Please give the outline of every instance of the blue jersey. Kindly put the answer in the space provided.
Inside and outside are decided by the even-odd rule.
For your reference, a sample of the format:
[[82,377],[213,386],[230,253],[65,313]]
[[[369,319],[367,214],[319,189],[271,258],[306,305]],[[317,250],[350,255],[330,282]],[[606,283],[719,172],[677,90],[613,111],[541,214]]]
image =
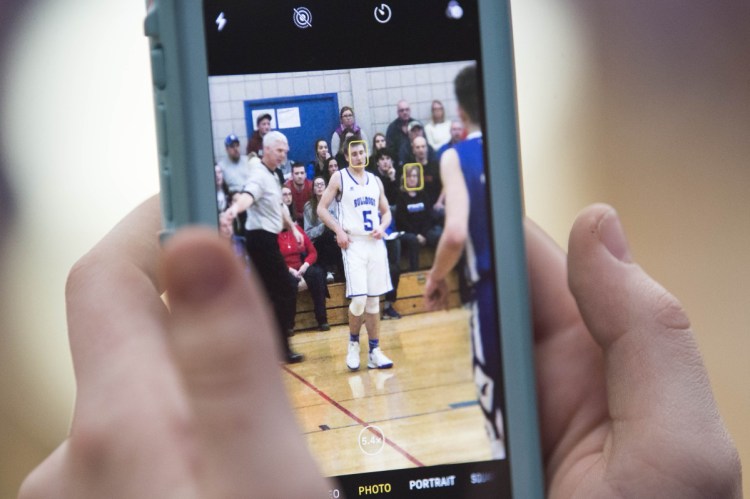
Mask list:
[[504,396],[501,377],[499,324],[497,320],[497,303],[494,282],[491,276],[491,238],[489,218],[489,205],[484,168],[483,145],[481,132],[469,134],[466,140],[454,146],[459,158],[460,165],[468,192],[469,204],[469,235],[466,247],[466,275],[473,285],[472,312],[470,325],[474,370],[474,377],[481,409],[484,415],[493,458],[500,459],[506,457],[504,426],[502,411]]
[[491,255],[489,213],[489,206],[486,188],[486,179],[484,170],[483,141],[481,131],[469,135],[466,140],[454,146],[459,158],[461,170],[463,174],[468,193],[469,203],[469,236],[466,247],[467,276],[472,282],[476,282],[483,277],[487,277],[491,269]]

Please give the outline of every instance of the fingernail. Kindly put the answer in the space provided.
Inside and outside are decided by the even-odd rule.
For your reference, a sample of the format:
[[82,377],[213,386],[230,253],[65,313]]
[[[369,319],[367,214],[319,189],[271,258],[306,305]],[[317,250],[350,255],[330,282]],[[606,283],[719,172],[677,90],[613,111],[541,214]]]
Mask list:
[[628,263],[632,262],[632,258],[627,240],[624,233],[620,220],[615,210],[611,208],[600,220],[598,228],[599,239],[612,255],[619,260]]
[[195,249],[191,252],[180,252],[172,263],[171,284],[169,291],[172,299],[177,299],[186,304],[193,304],[204,303],[219,298],[232,280],[232,274],[233,268],[224,256],[212,250],[213,248],[204,246]]

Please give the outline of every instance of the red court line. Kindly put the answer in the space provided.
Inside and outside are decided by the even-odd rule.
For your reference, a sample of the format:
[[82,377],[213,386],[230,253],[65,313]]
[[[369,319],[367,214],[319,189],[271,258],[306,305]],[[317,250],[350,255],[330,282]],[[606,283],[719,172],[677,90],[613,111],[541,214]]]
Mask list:
[[[283,366],[284,370],[311,389],[328,402],[363,427],[369,426],[366,422],[344,407],[310,382],[298,374],[293,371],[287,366]],[[426,465],[420,461],[390,439],[385,436],[385,443],[386,443],[403,456],[417,466],[422,467]],[[380,435],[371,428],[369,431],[377,436]]]

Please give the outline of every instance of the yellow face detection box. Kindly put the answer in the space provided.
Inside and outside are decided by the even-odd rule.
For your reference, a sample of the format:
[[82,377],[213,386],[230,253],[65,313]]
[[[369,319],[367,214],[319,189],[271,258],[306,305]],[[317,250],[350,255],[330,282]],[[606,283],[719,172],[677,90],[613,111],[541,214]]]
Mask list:
[[[356,158],[352,154],[352,147],[354,146],[358,147],[361,143],[364,147],[364,163],[358,163],[354,166],[363,168],[368,166],[369,160],[369,156],[368,145],[366,141],[362,140],[355,140],[350,143],[348,147],[348,154],[347,158],[349,163],[349,166],[353,166],[354,161],[352,160]],[[362,159],[357,155],[356,160]]]
[[419,191],[424,189],[424,169],[422,163],[408,163],[403,166],[403,172],[402,176],[403,180],[403,186],[406,191]]

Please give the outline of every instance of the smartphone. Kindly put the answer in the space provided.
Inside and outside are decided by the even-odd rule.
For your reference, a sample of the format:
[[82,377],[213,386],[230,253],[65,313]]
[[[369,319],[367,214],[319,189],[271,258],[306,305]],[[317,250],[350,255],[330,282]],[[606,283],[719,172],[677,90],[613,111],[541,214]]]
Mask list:
[[[276,188],[303,191],[318,181],[322,194],[304,194],[351,211],[366,235],[389,213],[395,221],[400,219],[398,196],[406,198],[407,212],[429,212],[433,240],[417,238],[392,223],[384,239],[389,263],[380,263],[372,275],[386,284],[380,291],[367,291],[366,312],[379,332],[378,345],[388,362],[374,358],[363,326],[362,366],[349,364],[350,319],[363,302],[348,287],[369,271],[348,271],[350,252],[341,273],[332,259],[326,276],[325,327],[321,327],[311,290],[298,290],[290,348],[305,355],[305,361],[280,367],[301,429],[300,445],[307,445],[325,475],[334,478],[330,497],[543,498],[524,242],[523,246],[521,183],[509,0],[149,0],[144,29],[150,40],[165,235],[189,223],[217,227],[234,193],[228,194],[223,166],[266,168]],[[449,311],[427,311],[423,293],[439,250],[445,222],[459,205],[453,187],[465,185],[465,206],[472,213],[465,259],[444,280]],[[258,233],[246,220],[222,229],[241,247]],[[483,239],[485,259],[481,276],[463,273],[464,268],[476,269],[476,238]],[[390,175],[395,185],[384,209],[377,197]],[[269,149],[267,134],[283,134],[286,152]],[[358,198],[348,191],[368,187],[386,162],[372,194]],[[257,197],[248,186],[231,190]],[[466,129],[451,136],[451,123]]]

